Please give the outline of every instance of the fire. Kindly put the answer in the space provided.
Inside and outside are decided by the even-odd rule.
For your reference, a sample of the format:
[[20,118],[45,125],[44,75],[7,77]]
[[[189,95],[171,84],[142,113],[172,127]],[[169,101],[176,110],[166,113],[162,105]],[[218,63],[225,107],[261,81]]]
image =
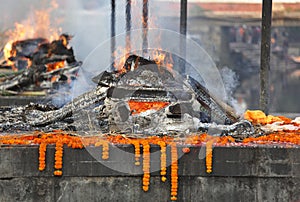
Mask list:
[[[172,57],[171,53],[167,53],[161,49],[159,47],[158,49],[152,50],[151,50],[148,52],[150,60],[154,60],[156,64],[160,67],[168,68],[166,69],[171,72],[172,72],[174,62]],[[125,73],[129,70],[125,68],[124,69],[124,65],[126,61],[126,60],[130,54],[130,47],[127,46],[126,48],[119,47],[115,50],[113,54],[116,59],[113,65],[116,71],[117,71],[120,73]]]
[[33,14],[28,17],[28,18],[20,23],[16,22],[13,30],[9,30],[4,34],[8,37],[8,41],[4,47],[3,51],[5,60],[8,62],[8,65],[13,66],[13,62],[8,59],[13,56],[15,55],[12,51],[13,46],[12,48],[14,42],[27,39],[40,37],[48,39],[49,41],[53,41],[54,39],[58,39],[61,32],[61,28],[52,28],[51,20],[50,19],[51,13],[56,7],[57,9],[57,3],[54,1],[51,2],[51,7],[46,9],[37,10],[31,13]]
[[160,66],[167,68],[170,72],[172,72],[173,66],[174,61],[173,60],[172,56],[169,52],[169,54],[163,52],[161,49],[158,49],[154,51],[152,55],[153,59],[159,67]]
[[169,102],[143,102],[131,100],[127,102],[130,108],[130,111],[132,111],[132,114],[138,114],[142,112],[144,112],[148,110],[159,110],[164,108],[169,105]]
[[115,50],[113,54],[116,59],[114,62],[113,67],[114,65],[115,70],[119,72],[120,73],[126,73],[127,70],[124,68],[124,64],[125,64],[127,58],[128,58],[130,51],[130,47],[127,46],[126,48],[120,47],[119,47]]
[[48,72],[61,68],[65,66],[65,61],[60,61],[58,62],[46,64],[47,69],[47,73]]
[[[144,0],[140,2],[132,0],[128,3],[131,4],[133,19],[140,19],[133,21],[133,27],[138,28],[143,28],[142,33],[143,43],[147,43],[148,32],[148,28],[158,28],[157,23],[157,17],[153,15],[149,15],[147,7],[149,2]],[[174,62],[171,54],[166,52],[162,50],[161,45],[161,39],[160,34],[156,38],[150,42],[155,45],[158,49],[148,49],[147,45],[144,47],[144,44],[138,44],[135,46],[140,48],[139,51],[143,51],[143,57],[148,58],[155,61],[158,66],[166,68],[171,72],[172,72]],[[136,44],[136,41],[140,42],[140,38],[131,39],[133,38],[130,34],[126,33],[126,43],[125,47],[121,46],[117,47],[117,48],[113,53],[115,60],[113,65],[116,71],[120,73],[125,73],[129,70],[123,67],[129,55],[132,54],[139,55],[138,51],[131,51],[132,42]],[[143,5],[143,14],[145,15],[140,16],[140,12],[136,12],[135,8],[139,7]],[[141,50],[146,47],[147,50]]]
[[3,50],[3,53],[6,60],[10,61],[11,60],[7,60],[13,55],[11,54],[12,48],[12,43],[10,42],[8,42],[5,46]]

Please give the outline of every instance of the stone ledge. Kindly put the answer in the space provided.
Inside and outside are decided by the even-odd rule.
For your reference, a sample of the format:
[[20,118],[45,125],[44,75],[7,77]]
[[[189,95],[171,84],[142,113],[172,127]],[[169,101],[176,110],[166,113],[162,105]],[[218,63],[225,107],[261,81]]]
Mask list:
[[[213,152],[213,171],[210,175],[206,173],[205,160],[205,148],[201,147],[190,147],[190,153],[184,155],[180,147],[178,147],[178,156],[182,156],[179,160],[178,170],[178,176],[223,177],[283,177],[300,177],[300,148],[283,148],[261,147],[214,147]],[[118,146],[110,146],[109,153],[110,156],[108,160],[101,160],[102,151],[102,147],[87,147],[84,149],[74,149],[65,147],[63,157],[63,177],[69,177],[76,176],[76,177],[131,176],[141,176],[142,172],[142,161],[140,166],[134,165],[134,147],[130,145],[120,145]],[[47,147],[46,160],[46,169],[41,172],[38,169],[39,162],[38,161],[39,155],[38,146],[2,146],[0,148],[0,178],[27,177],[49,177],[53,176],[54,166],[54,157],[55,149],[52,145]],[[151,146],[151,176],[158,176],[160,167],[160,154],[158,146]],[[170,165],[170,151],[167,147],[167,165]],[[169,168],[167,168],[168,173],[169,175]]]
[[[21,201],[43,201],[47,202],[66,201],[159,201],[170,201],[170,175],[168,167],[167,179],[165,183],[161,182],[158,171],[151,173],[149,192],[142,191],[142,181],[141,166],[134,166],[134,147],[129,145],[110,146],[110,158],[104,162],[108,163],[103,165],[104,160],[96,161],[101,158],[102,147],[88,147],[81,150],[64,147],[63,164],[63,176],[59,177],[53,176],[54,155],[55,149],[52,145],[47,147],[46,170],[42,172],[38,171],[38,146],[2,146],[0,148],[0,201],[10,202]],[[198,202],[203,201],[217,202],[222,201],[243,201],[247,202],[274,201],[300,201],[300,148],[243,147],[215,147],[213,151],[213,174],[205,174],[205,159],[199,158],[200,147],[191,147],[190,153],[182,156],[179,160],[178,201]],[[158,146],[151,147],[152,155],[151,170],[159,169],[160,165]],[[110,169],[106,165],[125,168],[131,172],[123,173]],[[182,153],[179,148],[179,157]]]

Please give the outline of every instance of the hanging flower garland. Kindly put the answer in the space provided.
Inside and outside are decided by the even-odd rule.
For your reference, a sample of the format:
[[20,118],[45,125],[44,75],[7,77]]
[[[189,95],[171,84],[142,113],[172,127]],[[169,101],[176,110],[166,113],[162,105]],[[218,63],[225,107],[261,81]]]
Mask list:
[[45,170],[46,164],[46,150],[47,144],[45,143],[41,143],[39,147],[39,170],[41,171]]
[[136,166],[140,165],[140,155],[141,157],[140,150],[140,141],[138,140],[131,139],[130,142],[131,143],[133,144],[135,152],[135,165],[138,165]]
[[166,175],[167,160],[166,151],[166,143],[163,141],[159,141],[158,144],[160,147],[161,155],[160,159],[161,163],[161,169],[160,173],[161,177],[161,181],[164,182],[167,180]]
[[171,148],[171,200],[177,200],[177,196],[178,182],[178,159],[177,146],[175,142],[174,142],[170,144]]
[[62,174],[62,172],[61,168],[62,170],[63,158],[63,141],[58,141],[56,142],[55,151],[55,163],[54,167],[56,170],[54,171],[54,175],[59,176],[63,175]]
[[150,146],[148,141],[144,140],[143,142],[142,140],[143,150],[143,173],[144,171],[143,178],[143,189],[145,192],[149,190],[150,178]]
[[213,140],[209,140],[206,144],[206,171],[207,173],[211,173],[212,171],[212,160],[213,152],[212,154],[213,150],[212,148],[213,142]]
[[[97,147],[102,146],[102,158],[103,160],[107,160],[109,157],[109,142],[105,140],[102,140],[102,139],[98,141],[94,144],[96,148]],[[93,141],[89,140],[89,142],[86,141],[85,143],[89,144],[88,145],[92,144]]]

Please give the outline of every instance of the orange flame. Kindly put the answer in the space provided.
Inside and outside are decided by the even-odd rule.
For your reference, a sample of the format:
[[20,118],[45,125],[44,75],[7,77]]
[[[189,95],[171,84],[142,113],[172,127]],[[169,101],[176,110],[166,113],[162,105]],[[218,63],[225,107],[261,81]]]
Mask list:
[[130,108],[130,111],[132,111],[132,114],[138,114],[142,112],[144,112],[148,110],[159,110],[164,108],[170,104],[169,102],[143,102],[131,100],[127,102]]
[[[153,59],[159,67],[163,67],[167,68],[171,73],[172,71],[174,62],[171,54],[164,51],[160,48],[161,46],[161,40],[160,35],[155,38],[153,43],[158,47],[156,50],[148,50],[147,52],[147,56],[144,55],[145,59],[149,57],[152,61]],[[131,42],[139,41],[139,39],[130,39],[131,35],[126,35],[126,46],[124,47],[119,47],[115,50],[113,54],[115,59],[114,64],[114,69],[120,73],[124,73],[129,70],[124,68],[124,63],[125,65],[126,60],[131,53],[135,54],[135,52],[131,51]],[[143,28],[157,28],[157,17],[152,15],[148,15],[145,19],[142,15],[141,17],[139,12],[134,12],[135,10],[134,11],[135,6],[138,7],[141,5],[137,5],[137,1],[135,0],[131,0],[130,3],[132,6],[133,11],[132,16],[133,14],[133,19],[140,19],[140,21],[138,20],[133,21],[135,27],[139,27],[142,25]],[[145,29],[142,34],[146,37],[147,35],[147,30]],[[145,1],[141,1],[143,2],[138,2],[144,4],[147,2]]]
[[47,69],[47,73],[48,72],[61,68],[65,66],[65,61],[60,61],[58,62],[46,64]]
[[155,50],[152,54],[153,59],[159,67],[160,66],[167,68],[170,72],[172,72],[173,66],[174,61],[173,60],[172,56],[169,52],[169,54],[165,53],[160,49],[156,49],[158,50]]
[[129,51],[130,51],[128,47],[124,48],[122,47],[118,47],[114,52],[113,54],[116,59],[115,60],[113,65],[116,71],[118,71],[120,73],[125,73],[127,71],[124,67],[125,62],[129,55]]
[[52,28],[51,20],[50,19],[50,15],[53,10],[57,8],[57,3],[53,0],[51,3],[51,7],[46,9],[37,10],[33,12],[31,16],[30,16],[25,20],[21,23],[17,22],[15,23],[15,27],[13,30],[9,30],[5,33],[8,37],[8,41],[5,46],[3,51],[5,59],[9,62],[8,58],[9,58],[13,55],[12,50],[12,46],[13,42],[20,40],[28,39],[32,38],[41,37],[48,39],[49,41],[53,41],[54,39],[58,39],[61,32],[61,28]]
[[[148,52],[149,56],[150,59],[154,60],[156,64],[160,67],[164,67],[168,69],[168,71],[172,72],[174,62],[172,57],[171,53],[167,53],[162,50],[161,48],[154,50]],[[128,70],[123,67],[126,61],[126,60],[130,54],[130,47],[126,46],[125,48],[121,47],[118,47],[117,50],[115,50],[113,54],[116,59],[113,64],[116,71],[117,71],[120,73],[124,73]]]

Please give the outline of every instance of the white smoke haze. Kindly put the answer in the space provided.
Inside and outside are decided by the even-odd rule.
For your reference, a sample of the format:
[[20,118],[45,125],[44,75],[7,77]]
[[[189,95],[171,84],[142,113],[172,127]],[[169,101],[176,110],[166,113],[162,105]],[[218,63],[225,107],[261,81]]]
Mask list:
[[[110,45],[90,57],[88,57],[98,46],[109,41],[111,32],[111,1],[83,0],[62,0],[57,1],[58,7],[50,18],[56,23],[58,17],[61,21],[60,25],[63,33],[68,33],[74,36],[70,43],[74,50],[74,54],[77,60],[83,61],[83,66],[79,72],[79,77],[73,88],[73,94],[69,99],[73,98],[93,88],[97,84],[91,83],[89,79],[110,67],[100,65],[110,63]],[[0,8],[3,21],[1,21],[4,27],[9,28],[13,27],[13,23],[17,21],[20,22],[28,17],[34,9],[46,8],[51,6],[51,0],[39,1],[23,1],[15,0],[7,1],[1,0],[5,6]],[[160,29],[169,28],[178,28],[173,30],[179,32],[179,20],[170,22],[160,17],[165,10],[159,7],[159,1],[149,1],[148,24],[149,28],[156,28]],[[115,23],[116,36],[125,32],[126,20],[125,15],[126,1],[116,1],[116,25]],[[132,1],[131,10],[131,29],[133,30],[142,28],[142,1]],[[217,96],[224,98],[224,93],[219,89],[211,85],[221,81],[213,80],[218,77],[207,75],[213,81],[207,80],[206,84],[210,86],[210,91]],[[192,50],[187,50],[187,56],[192,60],[199,60],[199,55]],[[211,59],[207,60],[207,56],[203,55],[201,60],[203,65],[208,67],[214,67],[215,65],[211,63]],[[229,81],[232,77],[226,76],[225,80],[227,88],[233,89],[234,79],[232,84]],[[125,38],[116,42],[116,47],[124,46]],[[168,41],[162,41],[162,46],[172,46],[173,44]],[[206,72],[200,70],[200,77],[207,77]],[[227,93],[228,97],[232,97],[232,93]],[[70,101],[64,98],[63,101]],[[181,2],[178,0],[177,3]]]
[[234,92],[239,85],[239,79],[237,74],[231,69],[226,66],[220,69],[220,72],[223,82],[227,97],[227,102],[234,108],[238,115],[242,115],[245,111],[244,107],[239,104],[237,100],[234,97]]

